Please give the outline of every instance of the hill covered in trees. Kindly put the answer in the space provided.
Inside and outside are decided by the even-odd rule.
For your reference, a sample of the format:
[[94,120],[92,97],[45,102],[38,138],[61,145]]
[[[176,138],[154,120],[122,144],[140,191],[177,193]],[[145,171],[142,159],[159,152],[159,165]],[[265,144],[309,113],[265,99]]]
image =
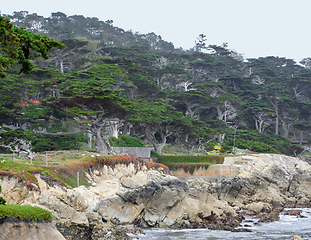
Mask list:
[[229,49],[226,43],[221,46],[209,45],[205,35],[200,34],[194,43],[194,48],[187,50],[174,48],[173,44],[166,41],[154,33],[142,34],[124,30],[114,26],[112,20],[102,21],[96,18],[87,18],[75,15],[71,16],[58,12],[47,18],[25,12],[16,12],[8,16],[15,25],[41,35],[46,35],[66,45],[66,48],[53,49],[49,53],[49,60],[31,59],[35,66],[30,75],[18,75],[20,66],[16,64],[6,71],[6,77],[0,80],[0,123],[3,129],[1,135],[8,143],[13,136],[22,136],[32,141],[36,151],[77,148],[82,141],[89,148],[96,146],[97,151],[108,153],[110,149],[109,138],[113,137],[117,138],[122,133],[151,143],[159,154],[166,143],[183,145],[191,155],[195,146],[210,151],[216,145],[220,145],[222,151],[232,151],[233,147],[244,148],[260,152],[280,152],[290,154],[299,153],[299,148],[290,144],[295,142],[301,145],[310,139],[311,127],[310,123],[311,111],[311,58],[305,58],[299,64],[292,60],[273,56],[255,59],[244,59],[242,55]]

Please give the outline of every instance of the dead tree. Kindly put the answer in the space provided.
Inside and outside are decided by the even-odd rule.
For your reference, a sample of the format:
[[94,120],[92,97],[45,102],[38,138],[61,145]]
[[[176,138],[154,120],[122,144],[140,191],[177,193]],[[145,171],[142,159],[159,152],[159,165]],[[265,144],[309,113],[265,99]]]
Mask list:
[[11,144],[6,145],[3,143],[2,142],[1,147],[7,148],[9,150],[13,153],[17,153],[16,154],[18,158],[20,157],[20,153],[26,153],[26,156],[32,161],[34,157],[35,156],[31,150],[31,141],[27,141],[23,139],[18,139],[20,138],[15,137],[13,141],[13,142],[9,143]]

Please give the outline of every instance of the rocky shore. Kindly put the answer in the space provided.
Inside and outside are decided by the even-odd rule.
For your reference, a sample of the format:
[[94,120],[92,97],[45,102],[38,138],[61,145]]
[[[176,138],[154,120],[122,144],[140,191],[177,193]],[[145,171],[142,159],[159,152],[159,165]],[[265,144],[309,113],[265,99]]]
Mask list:
[[93,186],[87,188],[83,186],[73,189],[67,189],[37,174],[38,186],[41,192],[26,185],[14,178],[3,177],[0,181],[2,188],[2,194],[8,203],[13,203],[33,205],[48,209],[52,212],[54,218],[53,222],[61,234],[67,239],[129,239],[134,235],[141,232],[138,227],[156,227],[191,228],[206,227],[212,229],[221,229],[233,231],[242,231],[237,228],[246,215],[258,216],[261,222],[275,221],[284,207],[310,207],[311,195],[311,166],[307,163],[296,158],[282,155],[270,154],[257,154],[243,157],[242,161],[233,164],[241,169],[235,177],[224,178],[216,183],[205,181],[199,177],[182,180],[176,177],[159,172],[161,171],[143,169],[137,172],[133,165],[118,165],[113,168],[105,166],[90,173],[85,173]]

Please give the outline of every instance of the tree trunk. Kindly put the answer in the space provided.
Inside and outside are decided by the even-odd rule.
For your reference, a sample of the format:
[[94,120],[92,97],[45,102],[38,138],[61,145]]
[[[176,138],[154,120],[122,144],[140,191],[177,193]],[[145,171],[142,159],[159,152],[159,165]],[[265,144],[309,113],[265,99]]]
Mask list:
[[193,155],[194,146],[187,146],[188,155]]
[[88,132],[87,131],[87,135],[86,133],[88,139],[87,148],[92,149],[92,133]]
[[279,119],[280,118],[276,117],[276,121],[275,125],[276,123],[275,134],[278,135],[279,133]]
[[64,73],[64,69],[63,62],[61,59],[60,64],[60,69],[61,73]]
[[278,110],[278,106],[277,102],[275,102],[275,106],[276,116],[275,124],[276,124],[275,130],[275,134],[278,135],[279,133],[279,123]]
[[217,136],[218,140],[219,143],[223,143],[225,138],[225,133],[221,133],[223,134],[220,134]]
[[216,106],[217,114],[218,114],[218,118],[219,120],[223,120],[223,114],[220,108],[220,106]]
[[304,144],[303,143],[303,132],[301,129],[300,134],[299,146],[300,145]]
[[257,131],[259,132],[259,129],[258,122],[255,118],[254,122],[255,120],[255,126]]
[[159,149],[158,148],[156,139],[154,135],[155,133],[155,131],[152,131],[150,127],[147,125],[144,126],[145,130],[145,135],[146,137],[150,142],[153,146],[155,151],[160,154],[162,153],[159,153]]
[[112,148],[109,141],[109,135],[105,135],[107,136],[104,136],[104,143],[106,144],[107,150],[109,154],[112,152]]
[[118,138],[118,131],[119,133],[118,128],[119,130],[118,126],[118,122],[116,121],[110,121],[110,128],[109,126],[111,133],[110,135],[116,138]]
[[102,127],[98,128],[96,128],[95,131],[96,147],[96,151],[100,153],[107,154],[109,153],[108,149],[103,140],[101,136],[101,133]]
[[294,137],[294,141],[297,141],[295,129],[293,129]]
[[155,151],[160,154],[161,154],[162,151],[166,143],[166,137],[165,135],[161,133],[161,142],[159,146],[157,145],[157,141],[155,137],[156,130],[152,130],[147,124],[145,127],[145,133],[146,137],[150,142],[153,146]]
[[127,135],[130,131],[130,123],[126,122],[125,121],[123,129],[123,133],[121,134]]
[[262,129],[263,123],[263,121],[259,121],[259,133],[262,133],[263,131],[263,127]]
[[161,139],[163,140],[162,141],[160,145],[159,147],[158,145],[158,149],[157,153],[161,154],[162,151],[166,143],[166,137],[165,137]]
[[287,138],[288,138],[289,133],[292,123],[287,123],[283,120],[281,118],[282,126],[282,137]]
[[256,130],[259,132],[257,133],[262,133],[263,131],[263,126],[264,120],[255,120]]

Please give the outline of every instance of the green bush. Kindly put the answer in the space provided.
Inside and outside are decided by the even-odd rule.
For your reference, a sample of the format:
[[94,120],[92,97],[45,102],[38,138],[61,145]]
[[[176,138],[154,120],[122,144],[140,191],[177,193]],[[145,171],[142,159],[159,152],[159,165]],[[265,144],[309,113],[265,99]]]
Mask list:
[[222,164],[224,160],[225,155],[198,155],[200,156],[186,155],[175,156],[160,155],[158,158],[157,162],[160,163],[170,166],[178,164]]
[[182,169],[187,173],[191,173],[189,174],[193,175],[194,171],[200,168],[208,169],[209,165],[207,164],[176,164],[178,165],[174,165],[168,166],[171,171],[174,171]]
[[[37,134],[32,131],[16,130],[9,130],[6,132],[0,133],[0,137],[4,140],[4,144],[8,144],[13,141],[15,137],[29,141],[31,141],[32,151],[37,152],[47,151],[60,150],[66,150],[77,149],[80,147],[81,143],[85,141],[82,135],[74,136],[76,135],[55,135],[41,134]],[[1,148],[1,152],[8,152],[8,150]]]
[[153,157],[158,157],[162,155],[153,150],[151,150],[150,156]]
[[136,138],[126,135],[122,135],[118,138],[116,138],[112,136],[109,139],[111,146],[116,147],[144,147],[144,146],[141,142],[141,141]]
[[218,164],[222,164],[224,160],[225,155],[198,155],[200,156],[186,155],[175,156],[159,155],[157,161],[159,163],[161,163],[169,167],[170,170],[177,170],[182,169],[186,172],[188,172],[192,175],[196,169],[203,168],[208,169],[209,165]]
[[247,149],[254,152],[265,153],[274,153],[278,154],[279,152],[275,149],[269,145],[265,143],[256,141],[246,140],[242,139],[238,139],[237,141],[236,139],[236,147],[243,149]]
[[[251,130],[242,130],[238,129],[235,134],[233,129],[229,129],[226,133],[225,140],[221,145],[223,151],[231,151],[233,146],[234,138],[234,134],[235,136],[235,147],[243,149],[247,149],[251,151],[263,153],[279,153],[288,154],[288,149],[293,146],[289,140],[271,132],[263,133],[259,133],[255,130],[249,131]],[[211,148],[211,144],[206,147]]]
[[[6,200],[1,197],[0,198],[0,205],[5,205],[6,204]],[[0,194],[2,190],[2,189],[1,185],[0,188]]]
[[29,220],[34,221],[38,220],[43,222],[46,220],[52,220],[52,216],[50,211],[37,207],[28,206],[24,205],[23,206],[14,204],[9,204],[7,205],[0,205],[0,219],[7,217],[18,218],[22,220]]

